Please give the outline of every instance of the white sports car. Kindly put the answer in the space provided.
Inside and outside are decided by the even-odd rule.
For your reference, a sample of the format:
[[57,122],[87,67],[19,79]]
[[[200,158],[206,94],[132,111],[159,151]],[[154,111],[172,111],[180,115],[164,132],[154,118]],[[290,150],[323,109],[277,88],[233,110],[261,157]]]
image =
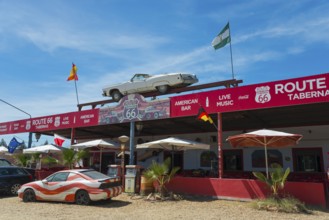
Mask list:
[[119,101],[123,95],[133,94],[134,93],[138,93],[142,94],[147,92],[158,91],[163,94],[167,92],[171,88],[185,87],[198,82],[196,75],[192,74],[175,73],[171,73],[155,75],[143,74],[139,73],[134,75],[130,81],[124,83],[113,85],[103,88],[103,96],[107,96],[111,97],[115,101]]
[[110,177],[94,170],[81,169],[79,170],[64,170],[55,173],[43,180],[32,182],[22,185],[18,192],[18,197],[22,199],[24,202],[45,201],[72,202],[81,205],[88,205],[91,201],[106,200],[121,194],[123,189],[122,186],[121,178],[117,177]]

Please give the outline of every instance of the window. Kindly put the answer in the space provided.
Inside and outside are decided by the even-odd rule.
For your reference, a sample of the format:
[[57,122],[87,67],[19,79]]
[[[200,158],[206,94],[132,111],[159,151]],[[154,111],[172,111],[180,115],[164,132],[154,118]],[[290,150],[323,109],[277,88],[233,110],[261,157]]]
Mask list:
[[239,171],[243,170],[243,154],[242,150],[223,150],[223,169],[226,171]]
[[10,169],[10,174],[15,175],[26,175],[26,174],[23,170],[18,168],[17,169],[13,168],[15,169]]
[[206,151],[202,152],[202,153],[200,157],[200,166],[203,167],[211,167],[211,165],[212,161],[216,161],[217,159],[217,155],[212,151]]
[[[265,150],[255,150],[252,154],[252,167],[255,168],[266,168],[265,161]],[[283,161],[282,154],[279,150],[275,150],[269,149],[267,150],[268,166],[269,167],[271,167],[271,164],[276,163],[281,165],[282,167],[283,165]]]
[[293,148],[294,166],[294,170],[297,172],[323,172],[322,152],[322,148],[311,148],[307,149],[295,148],[294,150]]
[[49,178],[48,177],[47,181],[52,182],[57,182],[66,181],[67,178],[69,173],[67,172],[60,172],[62,173],[58,173],[53,175]]
[[179,169],[178,173],[182,172],[182,171],[184,168],[183,163],[184,165],[183,156],[183,151],[164,151],[164,160],[165,160],[169,157],[173,158],[173,162],[172,163],[174,167],[180,167],[180,171]]

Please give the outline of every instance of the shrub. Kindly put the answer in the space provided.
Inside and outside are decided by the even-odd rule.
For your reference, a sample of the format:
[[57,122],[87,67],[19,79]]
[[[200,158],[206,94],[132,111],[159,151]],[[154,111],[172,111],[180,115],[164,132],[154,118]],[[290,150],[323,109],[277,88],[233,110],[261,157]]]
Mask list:
[[298,199],[291,197],[282,198],[272,197],[267,197],[269,198],[259,200],[255,200],[251,203],[252,207],[257,209],[260,210],[273,211],[289,213],[305,213],[309,214],[312,212],[306,208],[305,204],[298,200]]

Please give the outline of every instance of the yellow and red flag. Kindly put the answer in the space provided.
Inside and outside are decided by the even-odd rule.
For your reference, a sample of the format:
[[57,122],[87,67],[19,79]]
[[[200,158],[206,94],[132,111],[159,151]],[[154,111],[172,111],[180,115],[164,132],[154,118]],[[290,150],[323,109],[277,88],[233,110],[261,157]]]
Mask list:
[[72,65],[72,69],[71,69],[69,77],[68,76],[67,81],[75,80],[76,82],[78,79],[77,70],[78,70],[75,64],[73,62]]
[[209,121],[209,123],[213,124],[213,120],[212,119],[203,108],[203,107],[200,106],[199,111],[197,118],[200,120],[202,120],[206,122]]

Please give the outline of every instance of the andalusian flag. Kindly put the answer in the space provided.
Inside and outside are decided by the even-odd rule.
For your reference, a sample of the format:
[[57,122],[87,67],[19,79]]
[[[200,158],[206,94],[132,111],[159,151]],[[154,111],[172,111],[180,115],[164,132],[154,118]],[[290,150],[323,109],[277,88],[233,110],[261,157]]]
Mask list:
[[213,120],[212,119],[203,108],[203,107],[200,106],[198,116],[197,118],[200,120],[202,120],[206,122],[209,121],[209,123],[213,124]]
[[227,24],[220,33],[216,36],[212,42],[212,45],[214,48],[216,50],[223,47],[228,43],[231,41],[230,32],[229,23],[227,23]]
[[67,80],[68,81],[74,80],[76,81],[78,80],[77,69],[76,65],[73,63],[72,64],[72,68],[70,72],[70,74]]

